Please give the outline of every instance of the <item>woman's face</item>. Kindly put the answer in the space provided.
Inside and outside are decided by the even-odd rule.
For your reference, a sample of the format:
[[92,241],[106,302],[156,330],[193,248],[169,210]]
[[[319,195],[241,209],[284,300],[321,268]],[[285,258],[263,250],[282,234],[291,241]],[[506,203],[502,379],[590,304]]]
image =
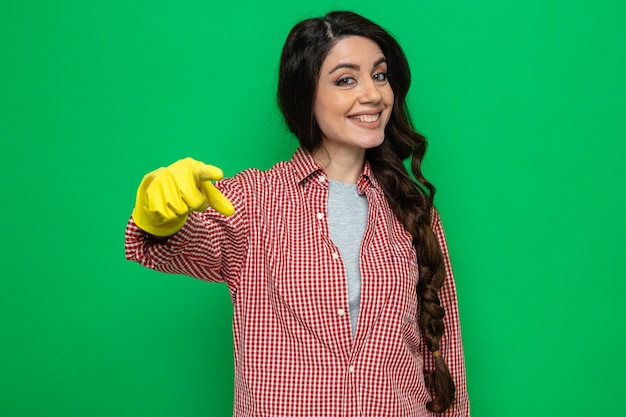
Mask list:
[[349,151],[361,151],[380,145],[384,139],[384,131],[393,107],[394,95],[387,78],[387,63],[379,46],[371,39],[359,36],[349,36],[341,40],[332,47],[321,68],[313,109],[314,116],[322,132],[322,145],[328,152]]

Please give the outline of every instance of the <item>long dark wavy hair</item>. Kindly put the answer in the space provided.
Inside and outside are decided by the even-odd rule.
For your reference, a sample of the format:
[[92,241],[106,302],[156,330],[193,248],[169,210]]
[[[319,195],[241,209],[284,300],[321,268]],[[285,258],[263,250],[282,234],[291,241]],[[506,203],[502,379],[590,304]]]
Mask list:
[[[385,139],[381,146],[366,150],[366,157],[387,198],[388,203],[397,217],[412,236],[419,267],[419,281],[416,289],[419,301],[419,325],[426,344],[431,352],[438,351],[444,328],[444,310],[440,303],[438,293],[444,282],[445,270],[442,253],[430,224],[436,188],[422,175],[421,165],[426,149],[426,140],[413,126],[405,100],[410,86],[411,76],[407,59],[399,43],[380,26],[353,12],[335,11],[323,17],[304,20],[293,27],[286,40],[280,62],[277,98],[287,126],[298,139],[302,147],[311,152],[319,148],[322,142],[322,133],[313,115],[313,107],[322,64],[332,46],[344,37],[356,35],[368,38],[377,43],[386,58],[389,72],[389,82],[394,93],[394,104],[390,119],[385,130]],[[434,399],[426,405],[431,412],[442,412],[449,408],[455,398],[455,384],[442,356],[435,356],[435,369],[426,373],[425,379]],[[411,172],[417,181],[411,178],[402,162],[410,157]]]

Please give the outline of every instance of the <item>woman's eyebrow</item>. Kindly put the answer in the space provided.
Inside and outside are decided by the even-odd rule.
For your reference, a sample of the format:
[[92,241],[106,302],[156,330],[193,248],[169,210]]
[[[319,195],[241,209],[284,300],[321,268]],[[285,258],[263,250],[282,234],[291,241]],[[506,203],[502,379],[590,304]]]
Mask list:
[[382,64],[387,62],[385,57],[381,57],[373,64],[373,68],[375,68]]
[[[329,71],[329,75],[336,71],[340,69],[346,68],[356,70],[356,71],[360,70],[360,66],[355,64],[347,63],[341,63],[337,65],[334,68]],[[382,57],[375,61],[372,67],[373,69],[381,64],[386,62],[386,57]]]
[[360,70],[360,66],[355,64],[345,63],[341,63],[336,66],[328,73],[329,75],[336,71],[340,69],[346,68],[356,70],[356,71]]

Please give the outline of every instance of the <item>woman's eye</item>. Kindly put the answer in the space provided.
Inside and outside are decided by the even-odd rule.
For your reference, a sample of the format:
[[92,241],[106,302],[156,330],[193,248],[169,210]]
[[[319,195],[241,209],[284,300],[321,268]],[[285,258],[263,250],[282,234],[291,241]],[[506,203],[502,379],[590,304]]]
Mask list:
[[385,82],[388,81],[389,74],[384,72],[382,72],[374,74],[373,78],[377,81],[381,82]]
[[356,81],[351,77],[344,77],[336,81],[336,85],[339,86],[348,86],[354,84]]

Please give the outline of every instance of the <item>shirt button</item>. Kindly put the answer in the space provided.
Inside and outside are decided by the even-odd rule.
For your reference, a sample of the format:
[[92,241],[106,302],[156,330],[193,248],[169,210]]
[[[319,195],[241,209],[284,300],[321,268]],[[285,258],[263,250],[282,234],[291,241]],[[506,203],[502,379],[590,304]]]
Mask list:
[[321,183],[325,183],[326,179],[324,176],[320,176],[318,179],[319,182]]
[[332,258],[335,260],[339,259],[339,254],[337,252],[333,252],[335,253],[332,253]]
[[324,214],[320,212],[321,213],[317,213],[316,216],[318,220],[322,220],[324,218]]
[[349,373],[353,373],[355,369],[354,366],[350,365],[348,369]]
[[345,315],[345,310],[343,309],[338,309],[337,312],[338,316],[340,316],[340,317]]

